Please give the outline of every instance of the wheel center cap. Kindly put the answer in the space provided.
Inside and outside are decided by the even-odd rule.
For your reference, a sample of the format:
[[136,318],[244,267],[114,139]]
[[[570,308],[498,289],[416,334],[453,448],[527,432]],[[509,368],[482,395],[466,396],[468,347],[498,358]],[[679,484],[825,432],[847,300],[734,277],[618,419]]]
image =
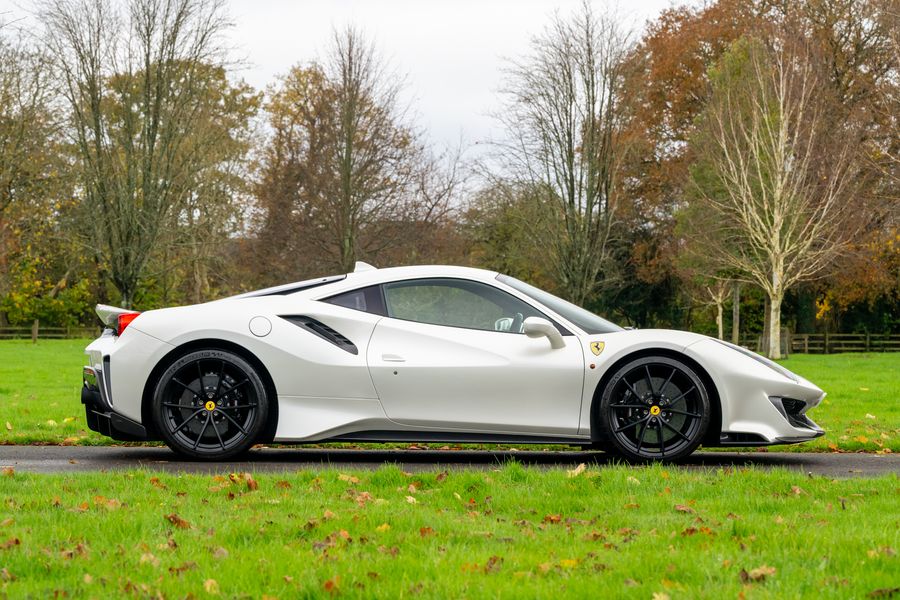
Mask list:
[[660,414],[661,410],[659,406],[655,405],[650,408],[650,414],[654,416],[658,416]]
[[215,401],[210,400],[205,403],[205,409],[210,412],[216,409],[216,405]]

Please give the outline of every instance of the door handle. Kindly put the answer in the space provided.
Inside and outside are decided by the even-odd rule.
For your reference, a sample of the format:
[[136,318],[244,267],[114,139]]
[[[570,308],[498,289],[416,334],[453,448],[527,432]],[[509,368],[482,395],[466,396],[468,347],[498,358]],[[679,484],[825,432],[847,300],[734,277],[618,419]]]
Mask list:
[[405,362],[405,358],[396,354],[382,354],[382,360],[386,362]]

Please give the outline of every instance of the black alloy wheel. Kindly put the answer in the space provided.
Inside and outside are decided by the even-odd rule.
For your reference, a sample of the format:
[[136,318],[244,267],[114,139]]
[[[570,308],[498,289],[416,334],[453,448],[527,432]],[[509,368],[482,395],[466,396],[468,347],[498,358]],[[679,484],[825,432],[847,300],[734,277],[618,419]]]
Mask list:
[[641,461],[672,461],[688,456],[699,446],[707,430],[710,419],[710,399],[705,385],[693,369],[681,361],[665,356],[647,356],[630,361],[617,370],[602,393],[597,422],[608,448],[630,460]]
[[156,427],[169,447],[176,452],[191,458],[205,460],[224,460],[248,450],[259,436],[265,426],[268,415],[268,402],[265,387],[255,369],[242,357],[227,351],[210,349],[194,351],[180,358],[167,368],[158,381],[153,398],[153,414]]

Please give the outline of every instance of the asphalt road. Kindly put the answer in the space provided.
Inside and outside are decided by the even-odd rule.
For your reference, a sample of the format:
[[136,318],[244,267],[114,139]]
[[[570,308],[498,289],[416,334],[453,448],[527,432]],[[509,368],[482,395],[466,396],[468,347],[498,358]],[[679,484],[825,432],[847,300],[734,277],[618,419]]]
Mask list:
[[[250,471],[255,472],[280,472],[307,469],[339,468],[344,469],[374,469],[386,464],[395,464],[410,472],[440,469],[492,469],[511,459],[543,468],[572,468],[582,462],[600,468],[612,462],[610,457],[600,452],[578,451],[547,451],[393,450],[295,449],[273,448],[255,449],[240,460],[220,463],[208,463],[182,460],[166,448],[155,447],[0,446],[0,468],[13,467],[17,472],[58,473],[117,470],[138,468],[171,472],[210,473]],[[700,470],[728,466],[764,468],[786,468],[809,474],[831,477],[868,477],[891,473],[900,474],[900,455],[753,452],[749,453],[698,452],[682,463],[684,468]]]

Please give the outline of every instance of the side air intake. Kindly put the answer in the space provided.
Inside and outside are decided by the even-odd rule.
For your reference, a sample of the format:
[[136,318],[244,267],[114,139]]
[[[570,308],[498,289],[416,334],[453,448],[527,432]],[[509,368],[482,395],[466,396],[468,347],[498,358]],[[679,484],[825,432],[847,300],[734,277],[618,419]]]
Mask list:
[[280,318],[284,319],[305,330],[333,344],[343,350],[354,355],[358,355],[358,348],[347,338],[327,325],[313,318],[303,315],[280,315]]

